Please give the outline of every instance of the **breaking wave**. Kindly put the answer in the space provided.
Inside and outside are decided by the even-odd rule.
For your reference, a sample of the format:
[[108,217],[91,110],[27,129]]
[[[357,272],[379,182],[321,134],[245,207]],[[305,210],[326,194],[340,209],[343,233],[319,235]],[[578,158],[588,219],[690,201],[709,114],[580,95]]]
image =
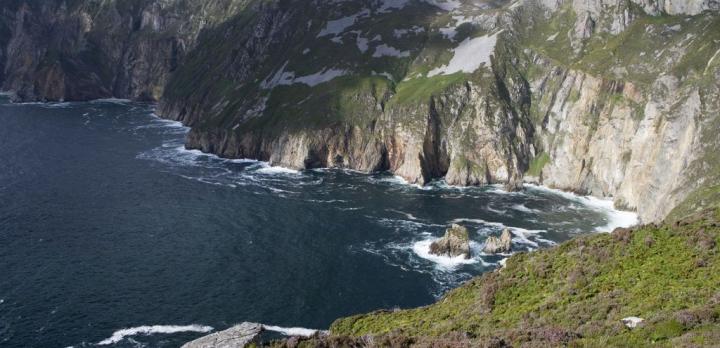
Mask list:
[[594,228],[598,232],[610,232],[618,227],[629,227],[639,223],[639,219],[637,214],[633,212],[619,210],[614,208],[614,202],[610,199],[604,199],[591,196],[581,196],[573,193],[531,184],[525,184],[525,187],[538,191],[542,191],[561,196],[569,200],[575,201],[591,209],[605,214],[607,223],[608,224]]

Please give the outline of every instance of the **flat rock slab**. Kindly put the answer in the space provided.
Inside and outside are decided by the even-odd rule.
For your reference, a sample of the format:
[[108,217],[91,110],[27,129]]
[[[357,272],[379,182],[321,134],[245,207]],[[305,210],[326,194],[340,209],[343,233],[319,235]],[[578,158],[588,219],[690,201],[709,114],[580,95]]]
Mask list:
[[262,325],[257,323],[244,322],[226,330],[218,332],[205,336],[184,344],[181,348],[242,348],[246,345],[251,342],[260,334],[263,329]]

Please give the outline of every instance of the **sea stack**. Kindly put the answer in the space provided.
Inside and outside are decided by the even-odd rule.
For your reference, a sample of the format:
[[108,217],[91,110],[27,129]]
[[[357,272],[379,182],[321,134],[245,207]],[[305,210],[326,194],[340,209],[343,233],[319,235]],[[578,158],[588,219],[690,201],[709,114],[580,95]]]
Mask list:
[[453,223],[450,228],[447,229],[444,236],[430,245],[430,253],[435,255],[452,257],[463,256],[467,259],[470,259],[469,234],[467,228]]
[[499,253],[503,253],[510,252],[512,248],[512,235],[509,228],[505,228],[502,233],[500,237],[491,236],[487,238],[484,248],[484,252],[492,254]]

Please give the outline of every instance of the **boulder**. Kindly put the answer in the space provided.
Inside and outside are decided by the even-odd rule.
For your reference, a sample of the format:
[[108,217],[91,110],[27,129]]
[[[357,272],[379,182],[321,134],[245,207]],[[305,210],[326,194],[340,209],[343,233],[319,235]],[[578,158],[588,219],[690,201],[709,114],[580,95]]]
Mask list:
[[512,251],[512,235],[509,229],[505,228],[499,238],[494,236],[489,236],[485,243],[484,251],[491,254],[500,253],[504,253]]
[[468,260],[470,257],[469,234],[467,229],[460,225],[454,224],[446,230],[445,234],[441,239],[437,240],[430,245],[430,253],[435,255],[452,257],[463,256]]
[[262,325],[257,323],[244,322],[226,330],[218,332],[205,336],[184,344],[181,348],[240,348],[244,347],[255,340],[257,336],[261,333],[263,329]]
[[634,316],[630,316],[632,317],[628,317],[621,319],[622,323],[626,325],[628,328],[633,329],[639,325],[645,320],[642,318],[636,317]]

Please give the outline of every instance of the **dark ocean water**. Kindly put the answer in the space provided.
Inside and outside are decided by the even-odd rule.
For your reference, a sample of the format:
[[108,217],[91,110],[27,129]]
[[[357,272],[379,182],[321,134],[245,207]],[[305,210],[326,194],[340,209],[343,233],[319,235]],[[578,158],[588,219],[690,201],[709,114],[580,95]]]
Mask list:
[[[182,148],[186,128],[152,116],[153,105],[114,101],[78,103],[12,105],[0,98],[0,347],[93,347],[102,342],[104,347],[175,347],[202,334],[194,331],[220,330],[245,320],[275,325],[326,329],[335,318],[380,308],[411,307],[432,303],[443,292],[482,272],[496,268],[504,257],[479,254],[484,238],[511,226],[517,251],[547,247],[576,235],[631,222],[634,216],[612,211],[606,202],[529,186],[524,193],[507,193],[496,187],[458,189],[438,183],[425,188],[407,185],[391,175],[366,175],[340,171],[293,172],[251,161],[228,161]],[[427,257],[426,246],[452,222],[460,222],[470,229],[477,255],[469,261]]]

